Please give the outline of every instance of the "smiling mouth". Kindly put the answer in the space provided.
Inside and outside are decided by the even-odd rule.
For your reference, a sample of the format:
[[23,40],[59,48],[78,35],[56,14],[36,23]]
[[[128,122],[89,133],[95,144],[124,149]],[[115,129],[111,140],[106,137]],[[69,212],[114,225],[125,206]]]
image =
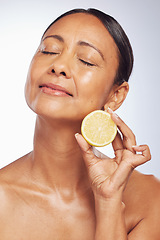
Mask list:
[[47,84],[43,84],[38,87],[42,89],[42,92],[46,93],[50,95],[63,96],[68,96],[66,95],[73,97],[73,95],[64,88],[58,85],[57,85],[51,83]]

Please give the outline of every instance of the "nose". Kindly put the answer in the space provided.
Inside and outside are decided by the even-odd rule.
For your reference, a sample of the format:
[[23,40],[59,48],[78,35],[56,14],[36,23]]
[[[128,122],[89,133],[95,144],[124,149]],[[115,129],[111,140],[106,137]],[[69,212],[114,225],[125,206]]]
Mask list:
[[[66,77],[66,75],[67,77],[66,72],[62,71],[58,74],[60,75],[62,75]],[[57,71],[55,72],[55,71],[52,67],[51,72],[54,73],[56,73],[57,75]]]
[[71,78],[71,71],[69,65],[69,58],[68,60],[67,56],[63,56],[60,55],[56,56],[49,70],[50,75],[51,74],[55,74],[57,77],[62,76],[67,78]]

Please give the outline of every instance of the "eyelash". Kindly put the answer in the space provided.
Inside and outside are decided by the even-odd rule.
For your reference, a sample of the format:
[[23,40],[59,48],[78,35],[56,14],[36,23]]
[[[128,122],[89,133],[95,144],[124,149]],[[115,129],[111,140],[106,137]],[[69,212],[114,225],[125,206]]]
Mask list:
[[41,51],[43,54],[54,55],[59,53],[54,52],[42,51]]
[[[96,65],[89,62],[84,61],[83,59],[79,59],[83,64],[88,66],[91,67]],[[53,55],[58,54],[58,53],[46,51],[40,51],[44,54]]]
[[90,66],[91,67],[96,65],[85,61],[81,59],[79,59],[82,63],[88,66]]

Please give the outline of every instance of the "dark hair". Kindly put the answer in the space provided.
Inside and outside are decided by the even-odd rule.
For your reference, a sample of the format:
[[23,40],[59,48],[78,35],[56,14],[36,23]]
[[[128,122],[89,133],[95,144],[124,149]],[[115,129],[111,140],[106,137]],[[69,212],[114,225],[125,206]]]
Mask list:
[[42,39],[44,35],[51,26],[56,22],[62,18],[69,15],[77,13],[83,13],[92,15],[96,17],[101,21],[108,31],[114,40],[118,49],[119,60],[119,64],[115,79],[115,84],[121,85],[124,81],[128,82],[130,75],[132,71],[134,58],[133,57],[133,53],[131,45],[127,36],[120,24],[111,16],[106,14],[99,10],[91,8],[90,8],[86,10],[84,9],[74,9],[67,12],[58,17],[58,18],[51,23],[45,31],[42,37]]

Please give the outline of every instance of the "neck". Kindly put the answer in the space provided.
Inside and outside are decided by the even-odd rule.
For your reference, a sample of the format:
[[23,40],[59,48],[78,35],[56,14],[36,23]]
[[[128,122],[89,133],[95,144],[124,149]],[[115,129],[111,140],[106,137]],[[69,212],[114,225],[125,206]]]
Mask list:
[[76,132],[80,132],[80,124],[78,125],[63,123],[59,123],[55,124],[39,117],[37,117],[35,130],[34,141],[34,149],[32,153],[32,163],[33,161],[32,169],[36,175],[44,184],[53,189],[60,191],[68,191],[71,193],[80,191],[83,189],[84,193],[89,188],[89,184],[86,170],[79,146],[78,145],[74,136]]

